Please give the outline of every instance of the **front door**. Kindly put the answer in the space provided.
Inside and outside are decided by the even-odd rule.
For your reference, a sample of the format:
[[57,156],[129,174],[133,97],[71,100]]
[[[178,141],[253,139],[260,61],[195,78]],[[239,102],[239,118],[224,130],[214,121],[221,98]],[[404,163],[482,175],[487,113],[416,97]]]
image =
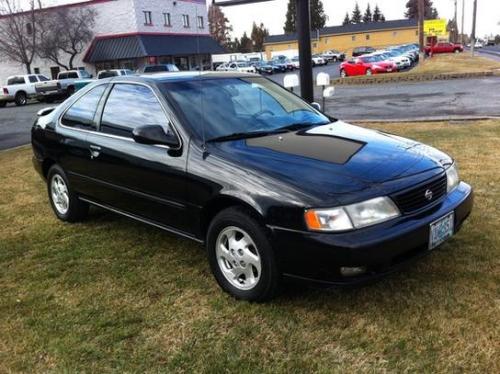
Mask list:
[[99,187],[94,198],[99,202],[124,212],[138,216],[181,231],[188,231],[188,223],[186,217],[186,149],[170,150],[164,146],[140,144],[135,142],[132,137],[133,128],[145,125],[160,125],[167,131],[174,131],[161,103],[151,87],[139,84],[127,83],[116,83],[112,88],[102,111],[99,132],[89,134],[88,143],[93,155],[92,176]]

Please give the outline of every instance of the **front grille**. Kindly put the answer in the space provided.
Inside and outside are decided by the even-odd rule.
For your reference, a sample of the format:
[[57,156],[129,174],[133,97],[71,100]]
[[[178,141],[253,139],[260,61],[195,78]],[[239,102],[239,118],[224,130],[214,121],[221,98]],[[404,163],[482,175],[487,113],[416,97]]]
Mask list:
[[[427,182],[409,190],[402,191],[391,196],[394,201],[398,206],[402,213],[411,213],[432,205],[441,199],[446,194],[447,188],[447,182],[446,173],[438,178]],[[432,193],[432,198],[428,198]]]

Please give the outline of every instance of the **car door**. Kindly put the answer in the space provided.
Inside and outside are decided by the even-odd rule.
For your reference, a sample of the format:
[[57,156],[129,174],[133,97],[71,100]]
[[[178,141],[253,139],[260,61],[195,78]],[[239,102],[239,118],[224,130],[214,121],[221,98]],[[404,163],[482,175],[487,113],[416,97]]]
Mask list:
[[58,120],[56,133],[48,133],[53,149],[53,153],[60,155],[58,162],[66,172],[71,185],[80,195],[89,196],[93,194],[94,186],[90,178],[91,156],[87,142],[87,135],[91,132],[97,130],[96,115],[98,111],[99,104],[108,85],[102,84],[91,89],[70,104],[66,110],[62,112]]
[[161,125],[165,131],[174,132],[181,139],[165,111],[165,103],[162,103],[153,87],[137,83],[124,83],[114,84],[102,109],[99,132],[88,134],[89,150],[92,154],[91,176],[98,187],[93,197],[97,202],[121,211],[182,231],[188,230],[188,223],[186,217],[186,153],[184,149],[172,150],[165,146],[141,144],[134,141],[132,133],[135,128],[145,125]]

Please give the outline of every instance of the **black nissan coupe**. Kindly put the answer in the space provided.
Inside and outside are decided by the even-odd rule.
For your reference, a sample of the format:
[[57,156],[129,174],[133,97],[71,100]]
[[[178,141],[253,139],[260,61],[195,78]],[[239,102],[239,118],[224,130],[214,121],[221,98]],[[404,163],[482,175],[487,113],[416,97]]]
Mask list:
[[353,285],[373,280],[396,270],[429,253],[457,232],[473,207],[472,187],[459,180],[457,165],[450,156],[426,145],[390,134],[351,125],[322,114],[317,104],[310,104],[272,81],[255,74],[211,72],[203,73],[178,72],[145,76],[117,77],[97,81],[79,91],[57,107],[41,110],[32,129],[33,165],[46,181],[50,203],[56,216],[63,221],[76,222],[84,219],[91,205],[112,211],[203,244],[214,276],[221,287],[236,298],[255,301],[267,300],[275,295],[285,278],[313,281],[325,285]]

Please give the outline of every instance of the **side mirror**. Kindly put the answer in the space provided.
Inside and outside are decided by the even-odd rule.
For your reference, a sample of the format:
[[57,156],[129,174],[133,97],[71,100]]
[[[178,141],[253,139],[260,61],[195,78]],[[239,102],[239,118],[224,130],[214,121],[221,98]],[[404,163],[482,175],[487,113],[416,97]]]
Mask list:
[[178,137],[174,133],[170,131],[166,132],[162,126],[158,125],[143,125],[135,128],[132,133],[134,141],[141,144],[160,145],[165,145],[172,148],[176,148],[180,147],[180,143]]
[[53,107],[47,107],[42,109],[37,112],[37,116],[40,117],[47,115],[54,111],[57,108]]
[[316,102],[312,102],[310,105],[315,109],[319,111],[321,111],[321,106],[320,104]]

